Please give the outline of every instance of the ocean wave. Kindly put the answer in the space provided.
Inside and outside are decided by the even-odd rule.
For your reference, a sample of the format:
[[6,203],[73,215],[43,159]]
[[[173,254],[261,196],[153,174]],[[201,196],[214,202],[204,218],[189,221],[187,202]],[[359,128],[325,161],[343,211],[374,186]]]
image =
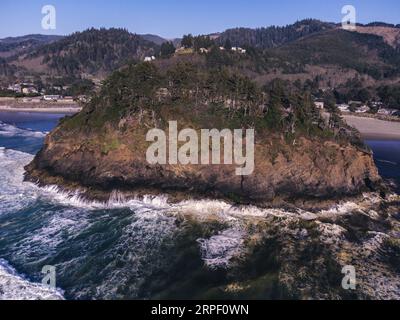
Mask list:
[[[84,252],[70,255],[66,260],[58,261],[57,267],[63,275],[74,265],[83,264],[88,255],[94,259],[89,250],[96,252],[97,242],[109,236],[115,241],[102,251],[102,259],[109,259],[110,263],[105,266],[104,277],[96,288],[99,296],[112,298],[118,295],[116,283],[125,283],[131,280],[137,284],[151,274],[151,269],[156,266],[165,240],[173,237],[178,232],[177,217],[186,216],[194,216],[197,221],[208,220],[216,220],[226,225],[225,230],[197,241],[202,260],[209,269],[229,268],[234,258],[241,256],[245,249],[244,244],[247,236],[246,224],[250,221],[272,217],[312,220],[320,217],[339,216],[362,208],[358,202],[344,201],[327,210],[312,212],[302,210],[266,209],[248,205],[244,206],[237,206],[221,200],[187,200],[176,203],[168,201],[168,195],[146,196],[134,199],[127,199],[122,192],[115,190],[107,202],[87,201],[79,191],[67,192],[55,186],[41,188],[34,184],[23,181],[24,168],[34,157],[22,152],[6,149],[0,149],[0,179],[5,182],[0,185],[0,212],[12,213],[29,206],[32,214],[27,231],[10,243],[10,250],[16,254],[21,261],[36,264],[44,259],[50,259],[73,242],[77,248],[85,248]],[[74,295],[78,297],[88,297],[90,286]],[[371,202],[378,201],[378,195],[365,194],[364,198]],[[100,225],[113,226],[106,230],[98,229]],[[133,297],[137,288],[133,284],[131,291]],[[119,264],[117,269],[115,266],[117,260]]]
[[46,134],[45,132],[36,131],[27,129],[22,129],[10,124],[5,123],[0,121],[0,136],[7,137],[26,137],[39,138],[43,138],[47,135]]
[[63,293],[61,290],[54,289],[49,287],[42,284],[30,282],[23,276],[18,274],[14,268],[10,266],[8,262],[0,258],[0,300],[64,300]]
[[399,165],[398,164],[397,162],[387,160],[377,159],[377,161],[382,163],[389,164],[395,166]]
[[[90,210],[127,208],[133,211],[161,211],[171,213],[192,214],[202,218],[216,217],[225,221],[234,221],[246,218],[261,218],[269,216],[283,217],[288,215],[297,216],[307,220],[312,220],[319,216],[336,215],[345,213],[359,208],[359,204],[352,201],[342,202],[335,205],[330,209],[314,213],[299,209],[294,211],[288,211],[281,209],[267,209],[249,205],[242,205],[236,206],[222,200],[186,200],[176,203],[169,202],[168,195],[162,194],[156,196],[152,195],[126,199],[123,193],[116,190],[112,192],[108,201],[104,202],[86,200],[79,190],[73,192],[69,191],[65,191],[55,185],[43,187],[39,187],[32,183],[23,181],[24,167],[32,161],[33,156],[23,152],[8,149],[0,148],[0,160],[2,163],[0,170],[0,176],[4,182],[0,188],[0,194],[5,196],[3,200],[10,198],[10,203],[22,201],[22,205],[32,201],[40,197],[49,202],[56,204]],[[367,194],[363,196],[371,201],[379,201],[371,194]]]
[[[41,199],[54,204],[70,207],[92,210],[128,208],[136,212],[148,212],[148,211],[194,215],[200,219],[214,217],[227,222],[234,222],[246,218],[263,218],[269,216],[282,217],[293,216],[308,220],[312,220],[322,216],[340,215],[360,209],[360,204],[353,201],[344,201],[333,205],[330,209],[317,212],[310,212],[299,209],[292,211],[287,211],[283,209],[267,209],[249,205],[242,205],[236,206],[222,200],[186,200],[176,203],[169,202],[167,195],[161,194],[156,196],[150,195],[127,200],[119,190],[112,192],[107,202],[91,201],[84,198],[79,190],[72,192],[63,190],[56,185],[41,187],[29,182],[23,182],[24,167],[32,161],[33,156],[26,153],[9,149],[0,148],[0,160],[2,164],[0,168],[0,176],[3,182],[0,186],[0,214],[3,207],[11,206],[13,210],[31,203],[37,199]],[[364,198],[372,202],[379,202],[379,195],[371,194],[364,194]]]
[[211,269],[224,268],[228,268],[233,257],[239,257],[244,249],[242,247],[244,242],[245,232],[237,228],[231,228],[221,232],[217,235],[213,236],[208,239],[199,239],[197,240],[200,245],[201,252],[202,258],[206,265]]
[[[233,222],[248,218],[264,218],[269,216],[282,217],[293,216],[308,220],[313,220],[322,216],[342,215],[352,211],[360,209],[360,204],[353,201],[344,201],[333,205],[330,209],[317,212],[310,212],[299,209],[292,211],[287,211],[283,209],[267,209],[249,205],[236,206],[222,200],[186,200],[176,203],[169,202],[167,195],[163,194],[156,196],[150,195],[127,200],[122,193],[115,189],[107,202],[91,201],[84,198],[79,190],[73,192],[65,191],[56,186],[39,187],[35,184],[23,181],[24,167],[33,159],[32,155],[13,150],[0,148],[0,160],[3,164],[0,170],[0,176],[4,182],[0,187],[0,203],[6,204],[14,208],[24,206],[40,198],[54,204],[90,210],[100,210],[128,208],[135,212],[157,211],[172,214],[194,215],[201,219],[206,219],[213,217],[228,222]],[[379,195],[365,194],[364,198],[372,202],[379,201]],[[0,214],[2,209],[5,205],[0,205]]]
[[33,202],[37,199],[37,193],[33,184],[23,183],[24,166],[34,159],[32,155],[10,149],[0,148],[0,160],[1,164],[0,169],[0,178],[2,182],[0,185],[0,215],[4,213],[17,211]]

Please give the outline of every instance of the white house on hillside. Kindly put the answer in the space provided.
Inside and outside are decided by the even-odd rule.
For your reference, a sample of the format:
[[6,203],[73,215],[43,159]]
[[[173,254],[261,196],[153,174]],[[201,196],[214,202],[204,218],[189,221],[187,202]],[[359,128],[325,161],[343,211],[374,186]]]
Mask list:
[[144,59],[145,62],[150,62],[156,60],[155,56],[146,56]]
[[234,52],[237,52],[243,54],[247,53],[246,52],[246,50],[240,47],[233,47],[230,49]]
[[320,101],[315,101],[314,103],[316,108],[321,109],[321,110],[324,109],[324,102]]

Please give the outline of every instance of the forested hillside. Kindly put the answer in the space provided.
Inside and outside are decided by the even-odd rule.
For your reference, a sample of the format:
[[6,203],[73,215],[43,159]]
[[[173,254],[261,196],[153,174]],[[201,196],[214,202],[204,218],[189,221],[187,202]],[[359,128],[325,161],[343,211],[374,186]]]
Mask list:
[[249,29],[251,28],[241,28],[229,29],[222,33],[218,39],[219,44],[224,44],[228,39],[235,46],[248,46],[265,49],[277,47],[296,40],[302,37],[335,28],[334,24],[322,22],[314,19],[308,19],[297,22],[293,24],[282,27],[273,26],[265,28]]
[[77,32],[59,41],[41,47],[19,61],[23,64],[30,60],[38,58],[42,60],[42,64],[46,64],[53,72],[62,75],[74,75],[84,73],[94,74],[101,73],[108,73],[116,69],[132,60],[140,59],[147,55],[152,55],[158,50],[158,46],[152,42],[147,41],[142,38],[123,29],[90,29],[83,32]]

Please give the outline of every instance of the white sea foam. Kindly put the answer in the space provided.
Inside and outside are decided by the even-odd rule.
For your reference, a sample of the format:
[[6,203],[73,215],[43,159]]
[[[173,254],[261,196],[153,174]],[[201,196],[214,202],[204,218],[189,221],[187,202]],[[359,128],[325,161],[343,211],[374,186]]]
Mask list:
[[232,228],[223,231],[216,235],[208,239],[198,239],[198,242],[200,245],[202,257],[205,263],[208,267],[212,269],[219,268],[225,268],[229,267],[232,258],[240,256],[242,251],[242,247],[244,240],[245,233],[241,230],[236,228]]
[[385,160],[377,159],[378,162],[384,163],[396,166],[397,164],[397,162]]
[[[172,234],[176,228],[172,215],[176,214],[193,215],[200,219],[216,218],[229,225],[227,229],[207,239],[198,239],[199,249],[205,264],[211,268],[228,268],[233,258],[242,255],[246,233],[242,227],[244,219],[262,219],[270,216],[279,217],[294,217],[309,220],[313,220],[320,216],[332,216],[345,214],[352,211],[361,209],[358,203],[352,202],[345,202],[329,209],[314,213],[301,210],[290,212],[280,209],[264,209],[253,206],[234,206],[224,201],[216,200],[188,200],[177,203],[170,203],[166,195],[154,196],[147,196],[136,199],[127,199],[117,190],[112,193],[107,203],[85,200],[79,192],[66,192],[55,186],[40,188],[34,184],[23,181],[24,166],[32,160],[32,155],[17,151],[0,148],[0,161],[2,165],[0,169],[0,214],[15,212],[34,203],[39,200],[43,200],[47,203],[64,206],[62,210],[55,211],[50,209],[41,213],[46,216],[46,223],[37,230],[33,235],[26,238],[19,243],[18,253],[28,258],[32,253],[52,254],[63,241],[77,235],[90,225],[90,214],[92,210],[126,208],[132,209],[135,218],[125,229],[115,249],[124,252],[131,263],[131,269],[136,267],[139,275],[145,264],[143,260],[159,248],[162,240]],[[116,270],[110,272],[110,280],[105,279],[100,291],[113,293],[114,278],[128,280],[133,271],[127,271]]]
[[27,237],[18,243],[18,249],[19,254],[28,257],[35,255],[51,256],[56,252],[57,246],[74,237],[85,229],[90,225],[88,217],[88,212],[84,210],[79,210],[75,208],[65,208],[58,210],[52,210],[46,211],[42,210],[41,215],[41,219],[46,222],[43,226]]
[[14,212],[25,207],[37,199],[37,195],[36,188],[33,184],[25,183],[23,181],[24,166],[28,164],[33,158],[33,156],[22,152],[1,148],[0,153],[0,215],[7,212]]
[[22,129],[12,125],[11,124],[7,124],[0,121],[0,136],[7,137],[25,137],[42,138],[46,136],[46,132],[35,131],[26,129]]
[[62,300],[64,299],[62,291],[54,289],[38,283],[34,283],[29,281],[22,276],[17,273],[15,269],[10,266],[4,259],[0,259],[0,300]]
[[[209,239],[199,239],[203,259],[209,267],[222,266],[227,266],[232,257],[240,253],[243,239],[243,231],[238,231],[244,219],[263,218],[270,216],[283,217],[293,216],[308,220],[321,216],[341,215],[360,208],[357,203],[347,202],[336,206],[331,209],[315,213],[299,210],[295,212],[289,212],[279,209],[264,209],[253,206],[234,206],[226,202],[217,200],[188,200],[177,203],[168,203],[168,196],[148,196],[138,199],[125,199],[123,195],[117,191],[113,192],[108,203],[84,200],[79,192],[64,192],[55,186],[40,188],[30,183],[23,182],[23,166],[32,161],[32,156],[17,151],[7,150],[0,150],[0,159],[5,164],[0,170],[0,174],[7,183],[3,185],[1,194],[3,202],[8,200],[7,207],[13,206],[12,210],[25,206],[39,198],[44,199],[50,203],[62,205],[67,208],[59,212],[48,212],[53,215],[48,221],[47,225],[43,226],[35,235],[26,239],[24,247],[28,256],[30,252],[38,252],[55,250],[57,246],[63,241],[66,233],[71,236],[88,226],[88,211],[102,209],[130,208],[136,215],[146,217],[134,223],[145,225],[149,234],[151,233],[148,228],[156,230],[157,215],[185,214],[193,215],[200,219],[216,218],[233,227]],[[0,205],[0,213],[4,206]]]
[[[113,246],[112,251],[108,251],[102,254],[106,256],[112,256],[112,261],[103,271],[105,277],[95,290],[103,297],[107,299],[113,299],[119,296],[117,283],[120,284],[133,283],[130,287],[130,296],[133,298],[137,296],[140,286],[133,284],[141,284],[148,277],[152,275],[153,270],[161,268],[164,262],[163,259],[167,259],[163,254],[163,247],[164,243],[171,243],[175,233],[178,228],[175,222],[175,218],[159,210],[155,210],[151,204],[137,203],[134,210],[136,212],[129,218],[131,221],[123,228],[122,233],[118,240]],[[121,267],[115,268],[113,265],[118,262]],[[79,294],[86,294],[86,291]]]
[[[40,197],[57,204],[88,209],[96,209],[130,208],[133,210],[148,209],[199,215],[199,218],[203,217],[216,216],[228,221],[233,221],[238,219],[256,217],[262,218],[268,216],[285,216],[292,215],[301,217],[305,219],[313,219],[321,215],[339,215],[359,209],[359,205],[354,202],[347,202],[333,206],[331,209],[322,211],[318,213],[311,213],[306,211],[300,210],[296,212],[290,212],[280,209],[265,209],[252,206],[234,206],[224,201],[216,200],[187,200],[177,203],[169,203],[167,195],[151,196],[146,196],[135,199],[125,199],[122,193],[115,191],[112,193],[108,202],[89,201],[84,198],[79,191],[71,192],[62,191],[58,186],[49,186],[40,188],[31,183],[23,182],[24,167],[33,159],[33,156],[22,152],[2,148],[0,151],[0,160],[3,164],[0,168],[0,176],[2,180],[0,187],[0,202],[9,200],[10,204],[15,203],[20,203],[25,204]],[[369,194],[365,197],[372,197]]]
[[58,186],[54,185],[49,185],[51,186],[46,186],[42,188],[38,188],[38,192],[49,201],[54,203],[81,208],[90,209],[102,209],[108,208],[108,205],[109,204],[95,201],[90,201],[86,200],[78,190],[74,192],[67,191],[61,190]]

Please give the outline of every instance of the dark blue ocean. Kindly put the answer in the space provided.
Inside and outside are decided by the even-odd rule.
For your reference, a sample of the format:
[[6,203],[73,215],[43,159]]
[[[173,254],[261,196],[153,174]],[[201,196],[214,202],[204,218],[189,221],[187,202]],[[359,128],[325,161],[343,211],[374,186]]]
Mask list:
[[[211,226],[182,221],[182,214],[223,214],[231,209],[230,205],[219,202],[185,202],[174,205],[168,202],[165,196],[151,196],[138,200],[125,200],[116,192],[108,203],[86,202],[77,194],[64,194],[55,187],[41,188],[23,181],[24,167],[31,162],[34,156],[40,149],[47,133],[56,126],[62,114],[0,113],[0,299],[50,299],[62,297],[68,299],[142,299],[162,297],[188,298],[207,291],[209,287],[218,285],[218,280],[204,264],[225,265],[236,251],[242,240],[242,233],[235,229],[219,227],[215,223]],[[45,266],[55,267],[57,290],[41,284],[44,277],[42,271]]]
[[[165,197],[149,197],[144,199],[125,201],[116,194],[108,204],[84,202],[78,195],[61,193],[55,187],[41,188],[23,181],[24,168],[41,148],[47,132],[51,131],[63,115],[55,114],[0,113],[0,299],[21,298],[21,286],[25,288],[24,298],[45,299],[61,297],[69,299],[142,299],[164,296],[182,298],[194,297],[198,293],[218,284],[218,278],[210,271],[205,269],[203,265],[225,265],[237,250],[243,236],[242,232],[234,226],[205,233],[199,227],[181,223],[181,218],[174,213],[184,211],[205,213],[214,211],[222,216],[229,214],[230,206],[220,202],[199,202],[170,205]],[[366,141],[374,152],[375,160],[382,176],[399,184],[400,180],[400,141]],[[56,271],[56,289],[51,289],[40,284],[44,276],[41,271],[44,266],[53,266]],[[181,295],[170,295],[173,289]]]
[[379,170],[380,175],[385,179],[389,180],[392,184],[395,190],[399,193],[400,191],[400,141],[380,140],[369,140],[365,143],[374,151],[374,159],[377,166]]

